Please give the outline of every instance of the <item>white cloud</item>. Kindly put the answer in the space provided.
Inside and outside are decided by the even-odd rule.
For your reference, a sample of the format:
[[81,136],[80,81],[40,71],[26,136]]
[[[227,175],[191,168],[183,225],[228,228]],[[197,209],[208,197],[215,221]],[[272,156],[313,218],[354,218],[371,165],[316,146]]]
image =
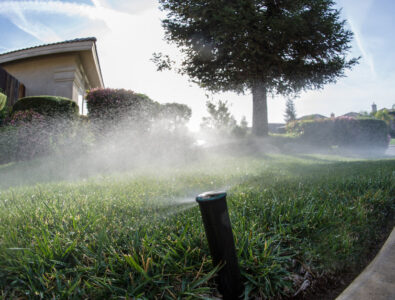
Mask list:
[[359,29],[354,23],[352,19],[349,19],[349,23],[354,34],[354,37],[358,47],[362,55],[362,59],[365,60],[369,67],[371,73],[374,78],[376,77],[376,73],[375,68],[373,57],[366,49],[363,42],[363,37]]
[[[44,42],[52,42],[60,39],[58,35],[52,30],[48,27],[35,20],[33,21],[28,20],[24,14],[23,9],[17,5],[11,7],[6,15],[6,16],[10,21],[20,29],[28,33],[38,39]],[[1,12],[1,5],[0,10]]]

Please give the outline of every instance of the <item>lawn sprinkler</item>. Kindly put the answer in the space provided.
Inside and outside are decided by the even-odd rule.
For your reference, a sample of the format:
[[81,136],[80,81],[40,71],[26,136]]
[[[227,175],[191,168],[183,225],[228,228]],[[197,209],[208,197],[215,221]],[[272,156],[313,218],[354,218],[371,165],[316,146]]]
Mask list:
[[220,265],[221,267],[218,273],[217,281],[218,289],[224,299],[239,299],[243,291],[243,287],[241,281],[241,276],[238,264],[233,236],[226,201],[226,192],[207,192],[197,196],[196,199],[199,205],[212,258],[214,266]]

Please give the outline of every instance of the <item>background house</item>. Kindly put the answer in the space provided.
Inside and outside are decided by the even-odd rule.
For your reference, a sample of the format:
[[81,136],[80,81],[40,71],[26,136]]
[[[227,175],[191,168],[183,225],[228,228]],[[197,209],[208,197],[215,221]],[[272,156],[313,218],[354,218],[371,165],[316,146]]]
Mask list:
[[38,46],[0,54],[0,66],[10,75],[25,87],[25,96],[47,95],[60,96],[70,98],[79,104],[81,113],[83,113],[85,91],[97,87],[104,87],[96,46],[96,38],[83,38]]

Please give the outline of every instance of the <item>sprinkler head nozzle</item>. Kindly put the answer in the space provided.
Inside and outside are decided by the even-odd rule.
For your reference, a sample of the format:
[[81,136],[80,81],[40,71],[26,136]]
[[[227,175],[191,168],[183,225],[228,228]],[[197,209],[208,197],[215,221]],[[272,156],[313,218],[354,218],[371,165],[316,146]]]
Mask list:
[[222,268],[218,271],[218,275],[216,279],[219,291],[222,295],[224,300],[238,300],[243,291],[243,288],[234,241],[226,200],[227,193],[223,191],[210,191],[201,194],[196,197],[201,212],[210,251],[214,266],[215,267],[222,265]]
[[225,198],[226,198],[227,194],[225,191],[210,191],[201,194],[196,197],[196,201],[199,203],[207,202],[210,201],[221,200]]

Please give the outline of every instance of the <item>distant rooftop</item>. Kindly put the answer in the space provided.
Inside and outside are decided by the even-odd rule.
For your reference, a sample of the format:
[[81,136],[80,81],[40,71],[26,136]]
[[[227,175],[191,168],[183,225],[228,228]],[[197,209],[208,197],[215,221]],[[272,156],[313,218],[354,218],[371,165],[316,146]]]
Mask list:
[[360,113],[354,112],[350,112],[345,114],[342,116],[348,117],[352,117],[357,118],[362,116],[362,114]]
[[298,120],[314,120],[321,119],[325,119],[328,117],[318,114],[313,114],[309,115],[303,116],[297,119]]

